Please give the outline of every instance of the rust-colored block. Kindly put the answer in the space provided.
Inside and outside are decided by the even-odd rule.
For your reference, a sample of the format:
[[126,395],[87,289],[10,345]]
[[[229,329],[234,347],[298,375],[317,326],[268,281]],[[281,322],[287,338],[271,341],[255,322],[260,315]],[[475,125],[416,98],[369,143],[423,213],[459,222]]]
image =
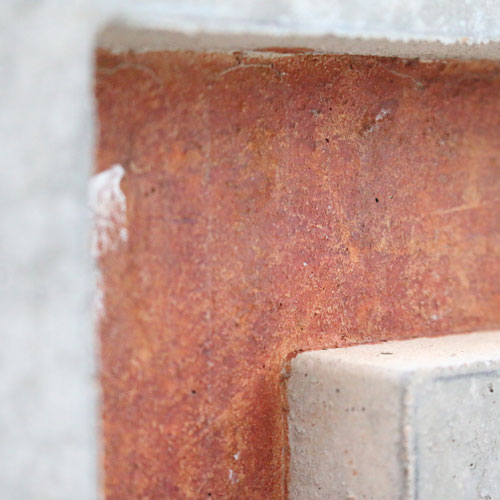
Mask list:
[[382,58],[301,54],[133,53],[116,55],[99,51],[96,87],[99,123],[98,172],[120,163],[126,171],[120,186],[125,193],[128,237],[100,257],[105,313],[101,319],[105,487],[108,500],[165,499],[284,500],[286,496],[286,437],[280,376],[285,360],[298,351],[404,338],[499,328],[500,316],[500,63],[446,61],[427,63]]

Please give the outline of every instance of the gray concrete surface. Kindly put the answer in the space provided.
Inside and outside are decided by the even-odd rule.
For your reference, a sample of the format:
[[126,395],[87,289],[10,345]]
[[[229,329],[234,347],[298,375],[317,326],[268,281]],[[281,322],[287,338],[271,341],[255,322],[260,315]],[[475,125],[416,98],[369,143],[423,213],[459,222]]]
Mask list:
[[500,55],[500,42],[476,43],[467,43],[461,42],[445,43],[437,41],[415,40],[404,42],[382,38],[352,38],[330,34],[311,36],[302,34],[292,35],[250,34],[246,33],[232,34],[221,32],[209,32],[201,30],[190,34],[176,30],[153,29],[139,25],[115,23],[107,25],[98,35],[98,45],[118,53],[129,50],[139,51],[158,50],[192,50],[229,51],[233,50],[248,51],[259,49],[259,54],[265,58],[266,54],[261,48],[293,48],[308,49],[312,52],[320,53],[370,55],[390,57],[417,58],[426,60],[439,59],[498,59]]
[[358,37],[375,39],[382,38],[405,42],[411,40],[441,41],[447,43],[462,41],[481,43],[500,40],[500,18],[498,14],[499,0],[413,0],[409,1],[391,0],[313,0],[260,0],[246,1],[224,0],[185,0],[181,2],[174,0],[130,0],[121,3],[120,16],[131,24],[184,32],[190,34],[200,31],[234,34],[301,35],[317,36],[333,34],[350,38]]
[[500,412],[500,332],[486,332],[427,339],[421,339],[303,353],[291,361],[291,375],[288,381],[290,465],[290,500],[334,499],[351,500],[465,500],[478,499],[500,500],[498,473],[500,465]]
[[[122,2],[114,25],[100,36],[100,44],[117,50],[153,48],[212,49],[216,50],[247,49],[266,47],[306,47],[314,51],[406,57],[442,58],[456,57],[497,59],[500,55],[500,0],[314,0],[257,0],[247,1],[223,0],[130,0]],[[122,30],[126,25],[132,30]]]
[[[106,25],[100,40],[115,48],[170,48],[193,43],[198,48],[253,48],[264,45],[304,44],[315,50],[373,53],[443,56],[444,43],[462,57],[479,57],[485,50],[488,57],[498,57],[499,26],[497,14],[498,1],[414,0],[410,2],[358,0],[347,2],[340,0],[295,1],[165,0],[5,0],[0,3],[0,147],[3,163],[0,172],[0,201],[3,213],[0,219],[0,326],[2,345],[0,353],[0,498],[5,499],[90,499],[98,497],[97,403],[98,393],[95,381],[95,343],[92,326],[90,298],[93,276],[88,256],[87,181],[91,163],[94,120],[92,109],[93,48],[97,33]],[[405,43],[411,40],[427,43],[426,47]]]
[[87,181],[92,155],[92,49],[98,14],[91,1],[3,1],[0,6],[0,147],[2,162],[0,173],[0,326],[1,338],[0,363],[0,499],[5,500],[81,500],[97,498],[97,463],[96,440],[97,431],[94,341],[91,328],[90,295],[92,276],[88,255],[87,210]]

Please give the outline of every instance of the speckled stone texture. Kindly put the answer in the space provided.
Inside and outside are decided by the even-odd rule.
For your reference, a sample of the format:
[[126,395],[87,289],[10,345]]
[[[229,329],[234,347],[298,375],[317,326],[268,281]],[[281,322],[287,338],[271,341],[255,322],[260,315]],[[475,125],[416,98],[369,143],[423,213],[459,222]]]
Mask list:
[[98,172],[120,163],[126,171],[120,186],[126,195],[128,239],[100,257],[105,311],[101,320],[105,487],[108,500],[165,499],[282,500],[286,498],[287,442],[281,376],[286,359],[303,350],[500,327],[500,63],[485,62],[422,62],[366,57],[293,54],[148,53],[115,55],[101,51],[98,55],[96,87],[99,117]]

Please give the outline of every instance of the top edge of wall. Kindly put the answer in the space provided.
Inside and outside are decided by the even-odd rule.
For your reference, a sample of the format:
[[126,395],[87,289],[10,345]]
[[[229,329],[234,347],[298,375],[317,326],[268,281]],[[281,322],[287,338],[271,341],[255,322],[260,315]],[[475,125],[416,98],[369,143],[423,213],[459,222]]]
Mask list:
[[114,51],[179,50],[251,50],[267,48],[301,48],[313,52],[320,52],[403,57],[437,58],[500,59],[500,0],[349,0],[255,0],[251,1],[219,0],[129,0],[116,7],[111,22],[98,34],[97,45]]

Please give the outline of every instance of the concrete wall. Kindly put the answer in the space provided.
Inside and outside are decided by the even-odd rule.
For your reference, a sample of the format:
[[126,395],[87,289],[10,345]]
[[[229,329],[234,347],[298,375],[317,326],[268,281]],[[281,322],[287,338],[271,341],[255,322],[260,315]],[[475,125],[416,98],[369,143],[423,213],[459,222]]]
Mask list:
[[426,0],[401,1],[397,0],[356,0],[347,2],[343,0],[283,0],[271,1],[263,0],[240,2],[232,0],[191,0],[180,2],[173,0],[158,0],[140,1],[133,0],[122,4],[119,16],[120,22],[140,30],[135,33],[121,33],[115,26],[100,37],[101,44],[112,48],[191,48],[244,49],[260,47],[307,47],[314,50],[342,53],[365,54],[410,57],[477,57],[498,58],[500,37],[499,0],[442,0],[438,1]]
[[93,117],[92,112],[92,49],[97,17],[91,1],[2,2],[0,17],[0,147],[3,166],[0,171],[0,201],[2,209],[0,220],[0,337],[0,497],[7,500],[48,499],[95,499],[97,490],[95,344],[91,331],[90,298],[92,275],[88,253],[87,180],[92,158]]
[[485,43],[491,41],[500,41],[500,20],[498,16],[499,1],[492,0],[458,1],[448,0],[414,0],[407,2],[395,0],[355,0],[348,2],[341,0],[317,0],[313,2],[305,0],[260,0],[241,2],[230,0],[187,0],[180,2],[173,0],[155,0],[141,1],[133,0],[123,4],[120,14],[123,19],[131,24],[174,30],[193,34],[199,31],[214,32],[237,35],[243,33],[283,36],[307,35],[313,37],[334,34],[352,39],[357,37],[373,39],[385,38],[401,42],[416,40],[439,41],[450,43],[461,40],[476,43]]
[[[394,40],[406,41],[410,38],[451,42],[467,37],[474,42],[498,41],[498,25],[493,14],[498,2],[464,2],[458,9],[455,2],[426,2],[396,3],[350,2],[347,9],[341,8],[342,2],[266,2],[242,4],[238,2],[122,2],[85,0],[59,1],[6,0],[0,6],[0,137],[3,165],[0,175],[0,198],[3,210],[0,220],[0,285],[2,350],[0,354],[0,440],[0,488],[2,498],[80,499],[96,497],[96,390],[93,376],[95,343],[91,332],[89,292],[93,278],[87,255],[86,179],[91,160],[93,123],[91,90],[93,41],[101,26],[116,19],[141,28],[160,28],[191,35],[201,30],[216,36],[226,33],[224,46],[244,45],[247,32],[267,37],[300,35],[311,46],[320,48],[317,35],[343,38],[388,36]],[[165,33],[154,33],[154,40],[165,40]],[[210,46],[211,42],[203,37],[200,45]],[[118,43],[129,43],[127,34]],[[357,51],[349,43],[344,50]],[[460,45],[465,54],[470,46]]]

